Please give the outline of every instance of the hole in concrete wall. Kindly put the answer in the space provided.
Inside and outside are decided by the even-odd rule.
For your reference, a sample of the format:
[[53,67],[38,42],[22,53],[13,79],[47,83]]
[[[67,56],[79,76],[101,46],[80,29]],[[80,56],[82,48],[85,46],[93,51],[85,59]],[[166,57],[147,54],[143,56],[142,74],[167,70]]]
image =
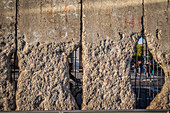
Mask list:
[[69,63],[69,67],[70,83],[70,90],[76,101],[79,108],[80,109],[81,109],[82,99],[82,76],[83,72],[82,59],[82,48],[81,46],[79,47],[73,51],[74,52],[70,54],[68,58]]
[[16,94],[17,86],[17,82],[19,75],[18,59],[16,52],[12,52],[9,56],[8,66],[9,64],[8,68],[9,66],[9,78],[8,78],[11,83],[13,87],[14,98],[13,102],[14,100],[14,107],[10,110],[15,110],[16,108]]
[[163,85],[165,81],[164,80],[165,75],[162,68],[160,66],[153,58],[151,53],[150,53],[146,43],[145,39],[141,37],[139,40],[137,46],[136,44],[135,52],[132,59],[131,66],[131,81],[132,87],[136,95],[136,109],[146,109],[146,108],[157,94],[160,92]]
[[[14,85],[16,86],[18,77],[19,77],[19,72],[18,61],[18,57],[14,54],[16,53],[12,53],[10,57],[10,63],[9,61],[10,69],[10,82],[16,84]],[[15,88],[15,90],[18,88],[16,87]]]

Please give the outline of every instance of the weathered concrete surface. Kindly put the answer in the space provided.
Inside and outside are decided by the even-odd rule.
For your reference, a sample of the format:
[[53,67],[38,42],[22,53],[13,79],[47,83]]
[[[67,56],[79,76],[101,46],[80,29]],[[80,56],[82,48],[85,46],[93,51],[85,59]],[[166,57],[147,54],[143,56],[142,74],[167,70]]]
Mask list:
[[[157,37],[150,36],[149,35],[145,38],[147,39],[148,46],[151,51],[151,52],[153,55],[155,60],[160,64],[163,69],[165,73],[165,83],[161,91],[153,100],[150,105],[150,106],[146,107],[149,109],[170,109],[170,100],[169,102],[170,98],[170,47],[169,42],[170,44],[170,38],[166,38],[164,37],[165,40],[161,39],[157,39]],[[158,38],[162,38],[160,37],[158,37]]]
[[18,10],[19,16],[19,21],[18,25],[19,27],[18,34],[21,38],[24,35],[25,38],[28,43],[31,44],[35,42],[43,42],[48,43],[53,41],[58,42],[65,42],[67,41],[78,42],[80,38],[79,36],[80,32],[80,7],[79,0],[65,0],[65,3],[61,0],[52,0],[54,1],[49,0],[43,1],[45,0],[31,0],[27,1],[23,0],[20,0],[19,3],[19,12]]
[[131,87],[129,75],[130,66],[131,58],[133,54],[133,49],[137,40],[139,37],[135,35],[131,37],[124,36],[121,40],[117,39],[118,40],[112,40],[114,39],[100,41],[100,43],[93,44],[85,41],[83,43],[87,48],[84,47],[84,55],[83,60],[85,63],[84,62],[83,83],[84,83],[83,88],[83,110],[91,110],[112,109],[133,109],[135,101],[134,94]]
[[161,34],[161,38],[165,38],[163,39],[168,40],[170,35],[170,31],[169,33],[170,28],[169,23],[170,25],[169,17],[170,19],[170,12],[169,10],[170,6],[170,2],[167,2],[170,0],[148,0],[150,1],[145,0],[144,3],[145,3],[143,7],[144,7],[144,24],[145,34],[150,34],[154,36],[155,37],[157,37],[157,34]]
[[10,59],[11,55],[14,51],[15,49],[14,38],[11,34],[9,37],[1,37],[0,40],[0,47],[1,45],[0,53],[0,65],[1,63],[0,68],[0,74],[1,72],[0,77],[0,111],[4,111],[8,110],[9,111],[15,109],[15,92],[13,84],[14,85],[10,80],[11,74],[11,72],[10,74],[11,70],[10,64],[11,65]]
[[[0,16],[0,61],[1,65],[0,69],[1,73],[0,78],[0,110],[15,110],[15,102],[17,106],[17,110],[69,110],[76,109],[77,105],[69,90],[69,81],[67,56],[80,44],[80,7],[79,0],[19,0],[18,9],[18,31],[18,53],[20,73],[17,86],[17,94],[15,94],[13,84],[9,80],[10,73],[9,60],[10,55],[15,49],[14,37],[15,31],[15,0],[1,0],[0,3]],[[84,26],[82,43],[83,47],[83,103],[82,108],[83,110],[116,109],[133,109],[135,103],[134,94],[131,87],[129,73],[130,64],[136,42],[141,36],[142,27],[144,27],[145,32],[148,45],[157,62],[160,63],[163,68],[166,75],[165,83],[161,93],[157,95],[148,108],[149,109],[169,109],[170,104],[169,103],[170,98],[169,94],[170,84],[169,72],[170,68],[169,33],[169,0],[144,0],[144,5],[141,0],[83,0],[84,10],[83,22]],[[15,95],[17,100],[15,101]]]
[[16,3],[15,1],[17,0],[1,0],[0,3],[0,10],[1,8],[0,15],[0,37],[7,37],[12,34],[13,36],[15,32],[15,24],[16,10],[15,11],[16,7]]
[[15,31],[15,0],[1,0],[0,3],[0,111],[12,110],[15,109],[15,94],[13,85],[10,81],[10,70],[11,72],[10,65],[10,57],[13,51],[14,52],[16,50],[14,41]]
[[72,110],[77,108],[77,105],[74,99],[69,90],[69,85],[68,64],[67,57],[74,49],[74,48],[80,44],[80,9],[79,0],[68,0],[64,1],[58,0],[49,1],[37,0],[31,0],[27,1],[23,0],[20,0],[19,5],[19,14],[18,25],[19,27],[18,34],[21,38],[18,38],[18,53],[20,72],[20,76],[18,80],[17,100],[16,102],[17,106],[17,110]]
[[83,49],[83,101],[82,110],[97,110],[120,109],[133,109],[135,102],[135,96],[132,90],[130,82],[129,69],[130,71],[130,65],[135,46],[137,42],[140,37],[140,33],[142,28],[141,22],[142,10],[142,1],[126,0],[117,1],[109,0],[100,0],[94,1],[90,0],[85,0],[83,4],[84,4],[84,36],[82,41]]
[[165,83],[161,91],[153,100],[150,105],[150,106],[146,107],[149,109],[170,109],[170,66],[170,24],[169,17],[170,13],[169,8],[170,8],[170,4],[168,0],[151,0],[149,1],[145,1],[145,7],[144,5],[145,13],[144,11],[145,17],[144,24],[147,43],[147,44],[150,50],[153,55],[154,59],[160,64],[164,71],[165,75]]

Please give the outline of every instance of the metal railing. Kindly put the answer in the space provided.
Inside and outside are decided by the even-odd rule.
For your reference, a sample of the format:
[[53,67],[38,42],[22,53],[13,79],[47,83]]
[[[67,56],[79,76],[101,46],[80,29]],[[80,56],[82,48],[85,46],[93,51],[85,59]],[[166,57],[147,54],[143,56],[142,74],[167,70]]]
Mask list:
[[69,67],[70,83],[70,90],[75,99],[77,104],[79,108],[80,109],[81,109],[82,99],[82,76],[83,72],[82,65],[82,49],[83,48],[79,47],[78,48],[77,47],[69,57]]
[[138,44],[135,51],[131,65],[131,70],[130,75],[131,73],[131,80],[132,88],[133,88],[136,95],[136,109],[145,109],[159,92],[160,92],[163,85],[165,81],[164,80],[165,75],[162,68],[160,66],[153,58],[153,57],[149,51],[146,42],[144,38],[142,38],[142,43]]
[[170,111],[168,110],[73,110],[67,111],[63,110],[65,111],[4,111],[0,112],[1,113],[169,113]]

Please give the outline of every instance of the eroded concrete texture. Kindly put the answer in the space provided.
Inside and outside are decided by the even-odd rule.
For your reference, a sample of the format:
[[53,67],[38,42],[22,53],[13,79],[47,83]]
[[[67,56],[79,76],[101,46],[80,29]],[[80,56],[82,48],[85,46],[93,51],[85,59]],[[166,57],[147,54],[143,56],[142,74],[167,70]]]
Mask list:
[[8,110],[9,111],[15,109],[15,93],[14,86],[13,82],[10,81],[11,73],[10,74],[11,68],[10,64],[11,66],[10,58],[13,52],[15,52],[15,31],[15,0],[1,0],[0,3],[0,41],[0,111]]
[[150,106],[146,107],[149,109],[170,109],[170,100],[169,102],[170,98],[170,49],[169,49],[170,47],[169,42],[170,44],[170,40],[169,38],[159,39],[155,37],[151,36],[147,36],[146,39],[147,39],[148,47],[149,47],[151,51],[154,56],[154,59],[160,64],[163,69],[165,73],[165,84],[164,84],[162,89],[160,93],[154,98],[150,105]]
[[83,45],[84,45],[89,48],[84,48],[84,54],[83,59],[85,63],[84,63],[83,84],[84,82],[83,89],[83,110],[87,110],[116,109],[133,109],[134,107],[135,101],[134,94],[131,87],[130,80],[129,71],[131,60],[133,49],[138,38],[138,34],[130,37],[126,36],[121,39],[115,40],[112,39],[106,40],[101,41],[95,44],[93,44],[84,41]]
[[[83,8],[82,12],[80,6],[80,0],[18,0],[17,13],[17,24],[15,27],[16,2],[13,0],[1,0],[0,3],[1,14],[0,19],[0,61],[1,65],[0,70],[0,111],[13,110],[40,110],[71,110],[79,108],[69,90],[68,62],[67,58],[72,51],[78,46],[82,44],[83,50],[83,99],[82,110],[98,110],[121,109],[134,109],[135,101],[135,95],[131,87],[129,74],[130,70],[130,65],[135,46],[139,38],[145,33],[145,37],[147,41],[148,46],[157,62],[161,64],[166,76],[164,85],[161,92],[154,99],[148,109],[170,109],[169,105],[170,95],[169,97],[170,80],[169,76],[170,64],[170,49],[169,45],[170,41],[169,34],[170,29],[169,26],[169,0],[105,0],[83,0]],[[9,61],[11,54],[15,51],[16,47],[15,38],[17,30],[17,52],[19,63],[20,77],[19,75],[16,94],[14,90],[14,84],[10,82],[10,65]],[[83,30],[81,27],[81,12],[83,13]],[[81,30],[83,32],[82,43],[81,40]]]
[[147,44],[155,60],[160,64],[163,69],[165,73],[165,83],[161,91],[153,100],[150,105],[150,106],[147,107],[147,109],[170,109],[170,23],[169,19],[170,11],[169,12],[170,5],[169,1],[165,0],[151,0],[149,1],[145,1],[145,19],[144,23],[145,31],[146,36]]
[[18,34],[20,38],[18,38],[18,55],[20,72],[20,76],[18,80],[18,84],[17,95],[16,100],[17,110],[73,110],[77,108],[77,105],[74,99],[69,90],[69,85],[68,64],[67,57],[80,43],[80,6],[78,0],[54,1],[31,0],[27,1],[23,0],[20,0],[19,5],[18,28],[19,26]]
[[[160,94],[156,96],[156,97],[148,108],[153,109],[169,109],[169,57],[169,42],[170,44],[169,37],[169,1],[165,0],[136,1],[132,0],[128,1],[114,1],[109,0],[97,1],[92,1],[86,0],[84,3],[84,23],[83,52],[84,69],[83,80],[84,85],[83,88],[83,104],[82,109],[91,109],[95,110],[102,109],[133,109],[135,102],[133,92],[131,92],[131,88],[128,77],[129,73],[129,61],[131,61],[131,56],[138,37],[143,35],[146,36],[147,43],[156,61],[160,63],[166,74],[165,83],[163,88]],[[137,35],[137,33],[141,32],[141,35]],[[130,95],[130,101],[128,99]]]
[[135,46],[137,42],[140,37],[140,33],[142,28],[140,21],[142,14],[142,1],[136,1],[136,2],[132,0],[128,1],[124,0],[121,1],[103,0],[93,2],[93,1],[86,0],[84,3],[84,35],[82,44],[83,46],[83,101],[82,110],[97,110],[120,109],[133,109],[135,102],[135,96],[131,88],[129,72],[130,72],[130,65]]
[[1,57],[0,62],[1,66],[0,67],[0,73],[1,71],[0,78],[0,109],[1,111],[6,110],[10,111],[11,110],[15,109],[15,92],[14,85],[16,85],[12,82],[11,81],[11,65],[12,65],[10,61],[10,58],[12,54],[15,51],[16,47],[15,49],[14,37],[10,36],[8,37],[2,38],[1,36],[0,41],[0,47],[1,45],[0,54]]
[[[70,46],[67,42],[67,46],[63,46],[63,48],[59,48],[61,47],[61,43],[59,44],[52,43],[48,44],[43,44],[38,42],[28,47],[26,45],[22,46],[19,47],[21,51],[20,52],[18,56],[19,60],[20,59],[19,63],[20,71],[20,76],[18,80],[17,100],[16,102],[17,106],[17,110],[60,110],[64,109],[67,110],[71,110],[77,108],[77,107],[76,103],[69,90],[69,80],[68,69],[67,52],[65,51],[69,50],[72,51],[73,47],[70,47],[72,43],[70,43]],[[20,40],[20,44],[26,43],[24,41],[24,40]]]

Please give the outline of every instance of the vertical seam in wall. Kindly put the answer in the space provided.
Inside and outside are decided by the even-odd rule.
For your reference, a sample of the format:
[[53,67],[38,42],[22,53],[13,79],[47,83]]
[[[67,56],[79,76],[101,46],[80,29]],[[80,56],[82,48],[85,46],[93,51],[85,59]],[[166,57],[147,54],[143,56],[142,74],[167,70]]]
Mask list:
[[82,38],[83,26],[83,7],[82,0],[80,0],[80,5],[81,3],[80,8],[80,42],[81,44],[79,45],[82,45]]
[[141,24],[142,25],[141,36],[144,37],[144,31],[145,33],[144,26],[144,0],[142,0],[142,11]]
[[167,3],[167,24],[169,20],[169,16],[168,18],[169,15],[168,14],[168,9],[170,4],[170,0],[168,0]]
[[[18,17],[17,19],[18,13],[18,0],[16,0],[16,13],[15,17],[16,15],[15,20],[15,42],[17,48],[17,28],[18,20],[17,22]],[[16,47],[16,51],[17,53],[17,49]]]
[[[82,55],[83,51],[82,53],[83,50],[82,43],[83,29],[83,0],[80,0],[80,5],[81,3],[80,9],[81,13],[80,11],[80,45],[82,49],[80,50]],[[82,96],[82,101],[80,111],[82,108],[83,98]],[[82,56],[81,54],[82,66],[83,64],[83,61]],[[83,86],[82,88],[82,95],[83,93]],[[82,70],[84,73],[83,69],[83,65],[82,67]],[[83,74],[82,73],[82,77],[83,79]],[[83,84],[83,80],[82,81],[82,86]]]
[[[15,56],[13,57],[16,57],[17,53],[17,27],[18,21],[17,23],[18,10],[18,0],[16,0],[16,9],[15,22],[15,48],[16,46],[15,51]],[[14,61],[14,63],[15,63],[15,62]]]
[[[16,0],[16,9],[14,10],[16,10],[15,14],[16,12],[15,17],[15,47],[14,60],[14,72],[15,70],[16,63],[17,51],[17,35],[18,37],[17,32],[17,28],[18,20],[17,22],[18,17],[17,19],[18,13],[18,0]],[[15,98],[14,102],[15,102],[14,104],[15,108],[16,111],[17,106],[16,108],[16,90],[17,85],[15,85],[14,88],[14,97],[15,95],[14,100]],[[15,71],[14,73],[14,80],[15,78]]]

